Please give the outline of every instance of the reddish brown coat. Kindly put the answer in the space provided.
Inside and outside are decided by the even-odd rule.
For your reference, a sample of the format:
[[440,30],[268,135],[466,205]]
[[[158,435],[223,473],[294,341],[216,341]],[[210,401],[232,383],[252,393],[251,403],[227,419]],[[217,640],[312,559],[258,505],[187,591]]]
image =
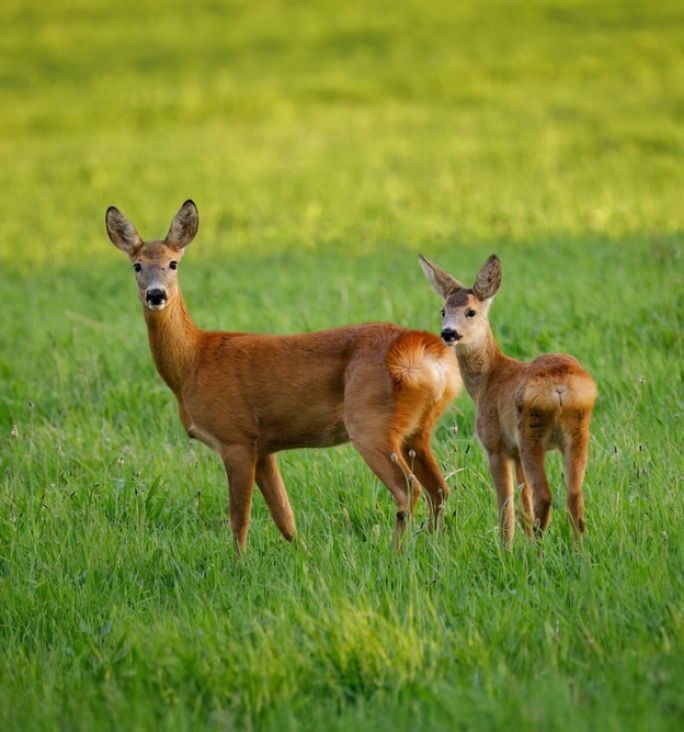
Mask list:
[[[371,469],[387,485],[397,504],[396,540],[404,529],[406,514],[412,512],[422,487],[426,490],[434,525],[449,492],[429,446],[433,425],[462,384],[455,356],[436,336],[385,324],[364,324],[306,334],[283,336],[207,331],[195,327],[185,307],[174,269],[198,228],[197,210],[190,200],[181,207],[164,241],[144,243],[131,223],[115,208],[107,210],[107,231],[114,244],[127,253],[134,265],[151,349],[157,369],[177,398],[181,421],[190,436],[203,441],[222,456],[230,485],[229,514],[236,545],[245,550],[254,482],[258,484],[278,528],[287,539],[293,539],[296,525],[274,454],[283,449],[332,446],[351,440]],[[417,481],[410,475],[412,462]]]

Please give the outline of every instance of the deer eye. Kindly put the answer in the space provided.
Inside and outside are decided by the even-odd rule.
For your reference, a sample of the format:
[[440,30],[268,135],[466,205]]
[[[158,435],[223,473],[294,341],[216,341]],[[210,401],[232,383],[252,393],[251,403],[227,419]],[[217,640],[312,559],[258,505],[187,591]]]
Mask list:
[[472,309],[469,309],[465,314],[466,317],[468,318],[472,318],[476,316],[476,311]]
[[177,261],[171,261],[169,264],[169,268],[176,271],[178,263]]
[[140,262],[136,262],[133,266],[136,273],[139,273],[142,269],[142,265]]
[[444,307],[443,309],[442,307],[441,312],[441,316],[444,317],[445,317],[446,312]]

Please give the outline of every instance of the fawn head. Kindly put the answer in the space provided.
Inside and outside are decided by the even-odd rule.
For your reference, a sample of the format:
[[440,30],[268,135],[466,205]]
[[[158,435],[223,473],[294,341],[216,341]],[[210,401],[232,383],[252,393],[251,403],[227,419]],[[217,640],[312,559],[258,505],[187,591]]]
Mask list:
[[137,283],[139,296],[144,306],[152,310],[162,310],[178,294],[177,268],[185,247],[193,240],[197,232],[199,224],[197,209],[193,201],[187,200],[181,207],[173,220],[166,238],[162,241],[143,242],[134,225],[116,207],[110,206],[107,210],[105,219],[107,232],[113,244],[127,254],[133,266]]
[[441,337],[447,346],[467,347],[477,343],[489,333],[489,326],[487,314],[493,298],[501,286],[501,264],[497,255],[491,255],[479,271],[471,288],[467,288],[447,272],[441,269],[419,254],[421,267],[437,292],[443,297],[444,303],[441,312]]

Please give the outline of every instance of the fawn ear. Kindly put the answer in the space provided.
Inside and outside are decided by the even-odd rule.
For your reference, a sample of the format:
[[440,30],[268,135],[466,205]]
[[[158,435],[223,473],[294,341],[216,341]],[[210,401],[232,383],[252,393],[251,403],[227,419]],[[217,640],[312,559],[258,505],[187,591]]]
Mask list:
[[173,220],[165,241],[170,246],[182,249],[191,243],[195,236],[198,230],[199,224],[198,212],[195,203],[191,200],[186,200],[181,207]]
[[419,260],[421,267],[434,288],[445,299],[449,292],[455,289],[463,288],[462,284],[449,274],[431,262],[422,255],[419,254]]
[[495,255],[491,255],[487,260],[480,270],[477,275],[472,289],[475,295],[481,300],[486,300],[492,298],[498,291],[501,285],[502,273],[500,259]]
[[128,219],[114,206],[110,206],[107,210],[105,220],[107,232],[114,245],[131,256],[143,243],[141,238],[132,222]]

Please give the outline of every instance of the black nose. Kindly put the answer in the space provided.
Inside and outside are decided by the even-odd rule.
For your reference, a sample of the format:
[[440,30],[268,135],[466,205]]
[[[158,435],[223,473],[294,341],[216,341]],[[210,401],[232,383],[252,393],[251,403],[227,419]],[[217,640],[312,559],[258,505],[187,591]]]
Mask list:
[[163,303],[166,299],[166,295],[164,290],[160,289],[152,289],[147,291],[146,295],[146,299],[149,304],[154,305],[159,305]]
[[460,340],[462,336],[454,329],[450,328],[446,328],[441,331],[441,336],[444,341],[448,343]]

